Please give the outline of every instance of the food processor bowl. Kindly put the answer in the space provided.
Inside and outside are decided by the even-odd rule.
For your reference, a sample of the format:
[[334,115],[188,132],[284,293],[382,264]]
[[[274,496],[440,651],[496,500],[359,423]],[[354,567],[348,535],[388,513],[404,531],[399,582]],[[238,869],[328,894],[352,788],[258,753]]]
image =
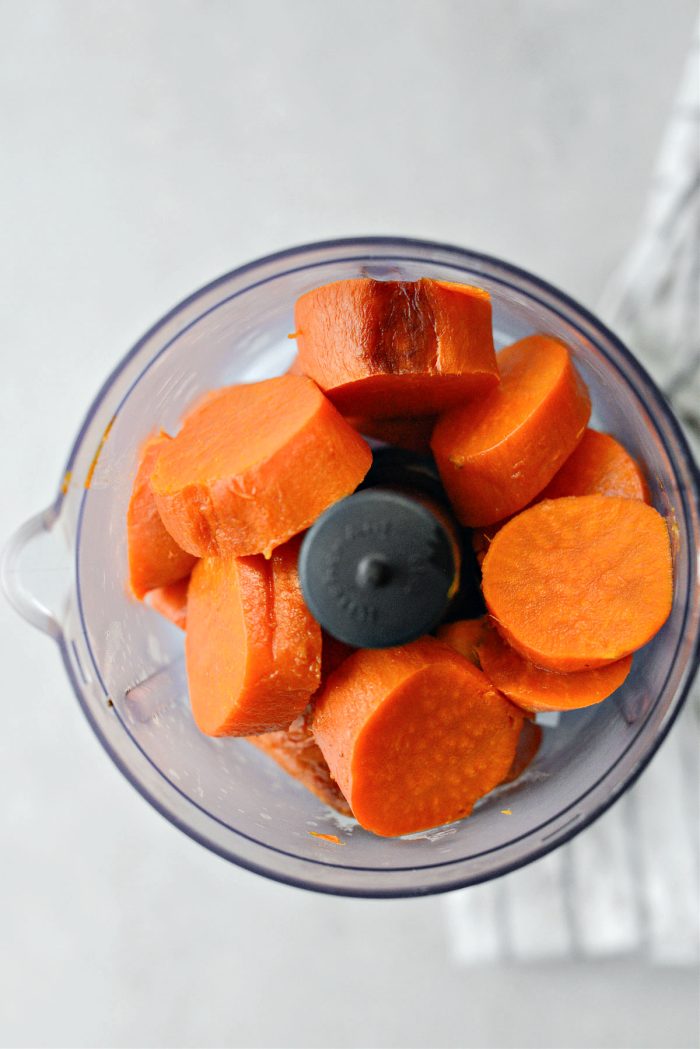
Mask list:
[[[683,702],[697,665],[700,606],[697,563],[700,533],[697,467],[665,398],[632,355],[597,319],[563,294],[532,275],[491,257],[440,244],[397,238],[366,238],[313,244],[278,253],[242,267],[199,290],[156,324],[123,359],[98,393],[79,431],[54,503],[16,531],[5,550],[2,571],[5,592],[20,614],[57,641],[74,691],[96,735],[113,761],[152,806],[194,839],[233,863],[281,881],[322,892],[371,897],[411,896],[445,891],[496,877],[540,857],[565,842],[605,811],[639,775],[668,731]],[[614,434],[644,466],[654,506],[666,517],[672,539],[674,587],[673,611],[660,633],[634,657],[633,671],[619,691],[601,705],[545,719],[542,748],[524,776],[484,798],[468,820],[397,840],[377,837],[329,809],[243,739],[209,739],[197,730],[189,709],[181,632],[131,596],[127,590],[126,508],[143,439],[159,427],[175,433],[185,410],[202,394],[224,384],[259,380],[285,372],[295,354],[293,312],[295,298],[317,285],[359,276],[402,281],[427,277],[475,284],[491,293],[497,349],[532,332],[546,332],[566,342],[591,392],[595,412],[590,424]]]

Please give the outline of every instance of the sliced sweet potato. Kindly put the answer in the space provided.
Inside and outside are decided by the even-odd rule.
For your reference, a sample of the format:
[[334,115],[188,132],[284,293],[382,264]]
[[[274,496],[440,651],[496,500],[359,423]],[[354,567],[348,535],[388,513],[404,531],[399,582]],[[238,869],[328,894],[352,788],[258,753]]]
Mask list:
[[187,595],[190,576],[175,582],[148,592],[145,599],[149,606],[169,620],[175,625],[184,631],[186,627],[187,607]]
[[[267,754],[285,771],[313,793],[326,804],[347,816],[352,815],[349,805],[331,775],[326,761],[312,734],[311,723],[313,699],[303,713],[292,722],[288,729],[249,737],[249,742]],[[321,682],[325,680],[356,650],[322,631]]]
[[518,779],[529,766],[537,755],[542,739],[542,728],[529,718],[524,718],[517,745],[514,759],[510,769],[502,784],[510,783]]
[[480,670],[481,666],[478,653],[479,646],[488,627],[488,622],[486,616],[474,619],[465,619],[442,625],[437,631],[437,639],[448,645],[467,659]]
[[161,450],[150,481],[160,515],[168,531],[183,548],[198,556],[266,554],[310,525],[329,505],[356,489],[371,465],[371,451],[365,441],[352,429],[313,382],[304,377],[287,375],[257,383],[227,387],[204,400],[186,419],[178,436]]
[[478,651],[482,669],[495,686],[516,704],[526,711],[566,711],[592,706],[606,699],[622,685],[630,671],[633,657],[629,655],[615,662],[591,669],[565,673],[542,669],[523,657],[504,641],[495,629],[487,629],[482,636]]
[[557,340],[544,335],[533,335],[504,349],[498,356],[502,384],[475,403],[461,406],[443,414],[434,428],[431,444],[444,486],[460,521],[472,527],[490,525],[522,509],[541,491],[572,452],[584,434],[591,408],[588,392],[572,363],[567,348]]
[[332,778],[326,761],[312,734],[310,726],[311,710],[310,706],[294,720],[288,729],[249,737],[249,742],[268,755],[286,772],[314,794],[324,803],[346,816],[352,816],[352,811],[338,786]]
[[581,441],[541,494],[541,499],[598,494],[631,498],[650,502],[648,487],[639,465],[618,441],[608,434],[587,428]]
[[350,425],[362,435],[408,451],[419,453],[429,453],[431,435],[436,422],[436,415],[410,417],[378,418],[364,416],[354,416],[346,418]]
[[311,728],[332,773],[360,825],[378,834],[391,837],[430,828],[469,815],[476,800],[503,781],[512,765],[523,714],[493,687],[486,677],[463,657],[434,638],[423,638],[410,644],[388,649],[360,650],[348,658],[329,678],[316,701]]
[[138,599],[142,599],[147,592],[171,584],[189,575],[197,559],[179,546],[166,529],[161,519],[150,485],[150,478],[160,451],[173,441],[167,433],[161,433],[148,439],[143,446],[127,512],[127,532],[130,581],[131,590]]
[[425,279],[414,282],[380,281],[362,278],[339,281],[314,289],[301,296],[294,307],[299,367],[316,382],[345,414],[384,417],[433,414],[492,389],[499,382],[492,336],[490,297],[486,291],[466,285]]
[[298,575],[297,566],[301,537],[297,536],[273,551],[270,562],[273,604],[273,652],[274,674],[279,675],[291,702],[297,703],[291,694],[299,692],[298,704],[306,703],[319,686],[321,678],[322,654],[322,639],[320,626],[310,613],[303,599]]
[[[489,626],[488,618],[484,616],[477,619],[463,620],[443,625],[437,632],[438,639],[453,648],[477,667],[485,672],[494,685],[498,686],[495,678],[486,672],[480,661],[480,648],[486,636],[494,632]],[[518,778],[533,760],[540,746],[542,735],[541,728],[532,722],[529,711],[524,711],[528,716],[524,718],[512,765],[502,783],[509,783]]]
[[198,728],[210,735],[250,735],[283,729],[302,713],[320,682],[321,648],[320,628],[311,618],[296,587],[289,582],[289,564],[283,564],[285,554],[276,553],[272,564],[261,556],[201,559],[193,570],[187,600],[186,662],[191,705]]
[[[609,435],[587,428],[580,443],[534,502],[549,498],[598,494],[641,499],[649,504],[650,498],[646,481],[639,465],[615,439]],[[472,545],[480,565],[497,532],[511,519],[511,516],[483,528],[476,528],[472,534]]]
[[482,563],[484,599],[500,633],[521,655],[542,668],[566,672],[594,668],[623,659],[649,641],[667,620],[672,604],[672,572],[669,536],[664,519],[651,507],[638,500],[592,495],[543,501],[512,518],[495,536]]

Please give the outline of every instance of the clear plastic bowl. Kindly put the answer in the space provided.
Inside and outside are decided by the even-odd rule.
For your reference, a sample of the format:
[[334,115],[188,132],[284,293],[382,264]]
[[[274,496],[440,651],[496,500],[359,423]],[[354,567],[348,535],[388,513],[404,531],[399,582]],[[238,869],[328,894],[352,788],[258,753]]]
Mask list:
[[[98,738],[123,773],[157,810],[203,845],[239,865],[284,882],[328,893],[389,897],[435,893],[499,876],[556,848],[598,817],[637,777],[667,733],[682,704],[697,665],[700,607],[697,580],[700,530],[697,467],[663,395],[622,344],[584,309],[541,280],[495,259],[443,245],[393,238],[369,238],[316,244],[283,252],[240,268],[199,291],[168,314],[125,357],[97,395],[78,434],[55,503],[19,529],[6,548],[3,565],[4,590],[19,612],[58,642],[75,693]],[[654,504],[667,517],[673,541],[675,594],[671,616],[661,632],[635,657],[632,675],[614,697],[596,707],[562,715],[557,725],[545,728],[541,752],[523,779],[488,796],[466,821],[403,839],[377,838],[329,810],[243,740],[206,738],[197,731],[189,712],[180,632],[127,594],[125,515],[140,444],[156,426],[175,431],[183,412],[201,393],[226,383],[257,380],[284,372],[293,357],[293,303],[300,294],[321,283],[360,275],[409,281],[424,276],[473,283],[491,292],[499,347],[536,330],[551,333],[567,342],[591,391],[595,412],[593,424],[614,433],[645,466]]]

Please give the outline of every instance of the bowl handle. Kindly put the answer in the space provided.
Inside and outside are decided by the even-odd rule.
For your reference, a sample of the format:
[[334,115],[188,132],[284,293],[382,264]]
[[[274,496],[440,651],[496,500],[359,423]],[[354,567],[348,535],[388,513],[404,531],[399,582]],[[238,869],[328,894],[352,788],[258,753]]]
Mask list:
[[[62,637],[62,628],[56,616],[33,591],[26,581],[28,576],[46,575],[46,570],[38,567],[35,559],[40,543],[51,535],[54,542],[56,537],[52,533],[58,519],[56,508],[52,506],[29,519],[19,527],[6,544],[0,559],[0,582],[6,597],[16,611],[33,626],[57,640]],[[56,559],[56,550],[52,560]]]

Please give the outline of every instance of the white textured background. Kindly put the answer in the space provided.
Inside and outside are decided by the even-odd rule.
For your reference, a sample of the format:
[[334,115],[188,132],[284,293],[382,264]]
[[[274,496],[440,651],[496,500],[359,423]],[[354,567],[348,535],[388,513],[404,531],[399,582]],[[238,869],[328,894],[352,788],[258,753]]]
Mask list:
[[[402,0],[280,0],[0,1],[0,472],[0,538],[51,499],[83,411],[104,377],[132,342],[172,304],[208,279],[258,255],[304,241],[357,233],[413,234],[482,249],[530,268],[591,306],[634,237],[659,139],[669,110],[697,8],[695,0]],[[4,715],[0,737],[0,1044],[10,1046],[276,1046],[651,1047],[683,1049],[698,1044],[698,976],[693,970],[656,969],[632,960],[460,968],[453,958],[440,899],[387,903],[326,899],[265,882],[205,853],[150,810],[107,761],[76,706],[52,646],[0,604]]]

